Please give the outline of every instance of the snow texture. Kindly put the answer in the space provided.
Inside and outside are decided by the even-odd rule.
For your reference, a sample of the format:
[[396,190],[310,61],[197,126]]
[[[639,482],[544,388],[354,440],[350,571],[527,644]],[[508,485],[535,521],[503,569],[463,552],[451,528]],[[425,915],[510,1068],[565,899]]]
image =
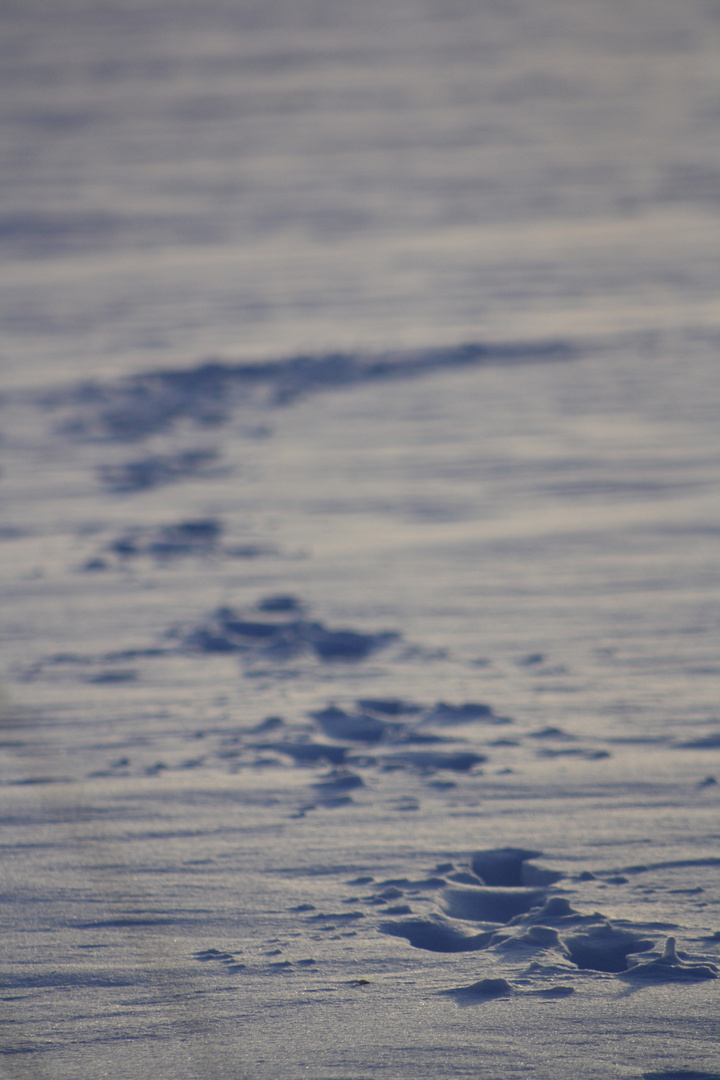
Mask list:
[[717,58],[715,11],[703,0],[518,0],[514,3],[242,0],[26,0],[4,4],[0,108],[0,499],[1,1080],[382,1080],[716,1080],[720,952],[718,567]]

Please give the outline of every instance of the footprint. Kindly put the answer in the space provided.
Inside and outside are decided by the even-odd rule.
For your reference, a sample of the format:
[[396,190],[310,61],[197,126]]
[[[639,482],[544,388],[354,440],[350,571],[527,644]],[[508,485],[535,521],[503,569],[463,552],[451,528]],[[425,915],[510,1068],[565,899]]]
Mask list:
[[628,955],[649,950],[653,947],[654,942],[628,931],[614,927],[607,921],[591,927],[584,933],[564,938],[563,943],[566,947],[569,959],[581,969],[623,974],[628,968]]
[[517,848],[484,849],[475,853],[471,863],[473,873],[487,886],[515,887],[522,886],[531,887],[546,886],[556,883],[565,876],[562,872],[536,866],[531,860],[542,857],[542,852]]
[[718,978],[718,969],[713,963],[694,963],[682,961],[677,955],[675,938],[668,936],[662,957],[633,965],[619,974],[621,978],[637,981],[656,982],[692,982]]
[[446,913],[452,917],[479,922],[508,923],[512,919],[542,905],[546,899],[546,894],[543,890],[520,887],[482,887],[450,887],[443,892],[443,900]]
[[495,936],[494,931],[484,932],[474,935],[468,935],[458,930],[440,916],[434,916],[427,918],[415,918],[392,922],[384,922],[379,926],[382,932],[389,935],[406,938],[413,947],[434,952],[449,953],[475,951],[487,948]]

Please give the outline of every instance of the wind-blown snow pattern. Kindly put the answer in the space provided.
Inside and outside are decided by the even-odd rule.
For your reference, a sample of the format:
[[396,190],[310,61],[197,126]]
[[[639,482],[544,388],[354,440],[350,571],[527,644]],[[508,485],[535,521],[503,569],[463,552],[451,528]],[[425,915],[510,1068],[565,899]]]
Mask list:
[[3,910],[0,986],[0,1079],[457,1080],[720,1080],[717,1049],[720,958],[718,632],[718,407],[716,50],[712,7],[699,2],[430,3],[250,3],[31,1],[4,10],[0,312],[0,888]]

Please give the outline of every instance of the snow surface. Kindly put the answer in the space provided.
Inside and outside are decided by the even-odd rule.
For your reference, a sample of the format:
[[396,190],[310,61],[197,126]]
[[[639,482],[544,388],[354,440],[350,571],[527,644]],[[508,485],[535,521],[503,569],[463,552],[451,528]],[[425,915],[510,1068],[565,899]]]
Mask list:
[[0,341],[0,665],[3,960],[0,971],[0,1077],[51,1080],[377,1079],[718,1080],[720,714],[718,710],[718,417],[716,9],[703,2],[553,0],[509,3],[107,2],[25,0],[4,5]]

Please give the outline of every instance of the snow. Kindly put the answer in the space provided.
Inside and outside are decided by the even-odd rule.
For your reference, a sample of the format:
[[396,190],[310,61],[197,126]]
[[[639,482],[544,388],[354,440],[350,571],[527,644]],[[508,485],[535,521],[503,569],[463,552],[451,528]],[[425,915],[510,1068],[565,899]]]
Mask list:
[[720,912],[717,576],[717,146],[712,139],[717,69],[710,8],[700,3],[425,4],[116,2],[7,5],[2,128],[0,479],[0,772],[3,920],[0,1068],[2,1078],[419,1078],[716,1080]]

